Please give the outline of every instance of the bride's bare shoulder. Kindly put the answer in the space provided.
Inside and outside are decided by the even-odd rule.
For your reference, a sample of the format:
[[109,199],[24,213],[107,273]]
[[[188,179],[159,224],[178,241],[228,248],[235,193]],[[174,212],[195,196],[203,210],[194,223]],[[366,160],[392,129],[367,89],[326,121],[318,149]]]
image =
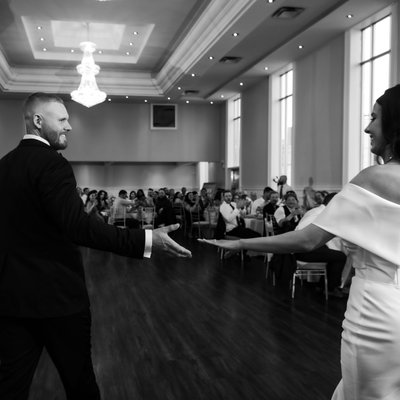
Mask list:
[[376,165],[362,170],[356,177],[352,179],[351,183],[361,187],[390,201],[400,204],[400,165],[394,164],[388,164],[386,165]]

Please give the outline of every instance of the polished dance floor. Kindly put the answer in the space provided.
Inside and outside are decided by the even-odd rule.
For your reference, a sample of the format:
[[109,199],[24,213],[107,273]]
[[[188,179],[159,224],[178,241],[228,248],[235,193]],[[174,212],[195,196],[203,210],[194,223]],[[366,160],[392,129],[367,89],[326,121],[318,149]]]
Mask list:
[[[234,257],[220,264],[216,249],[183,237],[178,233],[175,238],[193,251],[193,259],[181,260],[158,256],[148,260],[135,260],[91,249],[82,249],[85,262],[87,283],[91,299],[93,319],[93,357],[95,369],[103,400],[328,400],[340,378],[340,342],[341,326],[346,304],[345,299],[329,299],[328,303],[312,283],[296,288],[296,298],[292,302],[288,288],[274,288],[270,281],[265,281],[265,267],[262,257],[252,257],[241,272],[239,258]],[[46,353],[44,353],[32,385],[30,400],[66,400],[58,375]]]

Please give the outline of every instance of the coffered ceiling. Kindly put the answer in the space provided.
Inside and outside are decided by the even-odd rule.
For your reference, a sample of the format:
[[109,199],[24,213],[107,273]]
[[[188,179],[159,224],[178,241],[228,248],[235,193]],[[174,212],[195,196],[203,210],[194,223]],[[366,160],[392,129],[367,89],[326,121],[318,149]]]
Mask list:
[[[146,0],[0,0],[0,89],[2,97],[18,97],[34,91],[45,91],[67,95],[79,86],[80,77],[75,68],[82,58],[79,42],[90,41],[96,43],[95,62],[102,69],[97,76],[98,85],[112,100],[121,101],[167,100],[176,101],[218,101],[226,98],[312,51],[350,27],[391,3],[389,0]],[[284,7],[300,7],[302,12],[290,19],[291,13],[284,9],[280,19],[272,16]]]

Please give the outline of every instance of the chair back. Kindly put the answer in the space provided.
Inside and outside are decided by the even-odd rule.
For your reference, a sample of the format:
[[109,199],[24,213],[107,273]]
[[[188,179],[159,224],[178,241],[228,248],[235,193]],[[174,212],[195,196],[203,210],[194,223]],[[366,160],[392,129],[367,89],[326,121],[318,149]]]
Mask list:
[[216,227],[215,229],[214,238],[218,240],[218,239],[222,239],[225,237],[226,231],[226,225],[223,217],[221,213],[219,211],[218,216],[218,218]]
[[266,236],[274,236],[274,228],[273,224],[272,219],[271,219],[267,217],[265,219],[264,217],[265,235]]

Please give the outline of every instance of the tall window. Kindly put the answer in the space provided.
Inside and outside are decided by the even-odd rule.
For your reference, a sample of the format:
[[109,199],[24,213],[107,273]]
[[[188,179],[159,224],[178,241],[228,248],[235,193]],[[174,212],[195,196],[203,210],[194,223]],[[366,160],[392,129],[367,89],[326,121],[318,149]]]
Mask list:
[[239,168],[240,164],[240,149],[241,127],[241,98],[237,96],[234,100],[229,103],[229,108],[228,112],[229,118],[229,124],[227,138],[227,167],[231,169]]
[[[375,100],[390,86],[391,42],[391,17],[390,15],[368,26],[361,31],[361,39],[362,43],[361,48],[361,109],[362,119],[361,124],[363,128],[368,124],[368,120]],[[374,158],[370,151],[370,140],[368,135],[362,135],[361,140],[361,169],[374,164]]]
[[280,174],[287,176],[289,184],[292,184],[292,147],[293,139],[292,135],[293,125],[293,70],[290,70],[280,75],[280,98],[279,96],[280,111]]

